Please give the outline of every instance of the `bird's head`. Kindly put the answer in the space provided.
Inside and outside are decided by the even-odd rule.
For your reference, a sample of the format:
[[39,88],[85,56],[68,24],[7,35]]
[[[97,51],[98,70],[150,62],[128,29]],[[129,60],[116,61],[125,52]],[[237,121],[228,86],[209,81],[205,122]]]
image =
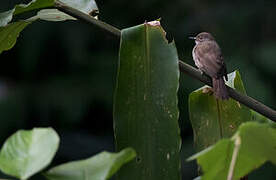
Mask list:
[[213,36],[209,33],[205,32],[203,32],[199,33],[196,37],[191,37],[189,38],[195,40],[195,42],[196,44],[202,42],[207,41],[211,41],[215,40]]

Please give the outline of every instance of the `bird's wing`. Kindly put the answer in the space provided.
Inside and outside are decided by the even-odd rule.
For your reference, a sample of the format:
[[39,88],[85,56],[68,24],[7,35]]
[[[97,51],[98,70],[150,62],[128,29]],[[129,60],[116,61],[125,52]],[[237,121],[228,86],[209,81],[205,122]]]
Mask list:
[[212,41],[207,41],[198,44],[196,50],[195,48],[195,53],[197,56],[203,68],[202,68],[204,72],[212,77],[219,77],[224,76],[224,75],[226,71],[225,65],[223,61],[223,57],[222,56],[221,51],[217,43]]

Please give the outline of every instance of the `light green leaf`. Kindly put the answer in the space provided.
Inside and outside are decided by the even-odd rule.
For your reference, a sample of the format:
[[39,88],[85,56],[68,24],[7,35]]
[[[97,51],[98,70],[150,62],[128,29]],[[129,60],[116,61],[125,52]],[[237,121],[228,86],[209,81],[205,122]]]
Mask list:
[[39,11],[36,16],[33,17],[29,20],[34,20],[39,19],[49,21],[58,21],[73,20],[77,20],[71,16],[60,11],[56,9],[44,9],[40,11]]
[[105,180],[109,178],[117,172],[120,168],[122,166],[133,159],[136,155],[135,151],[131,148],[127,148],[118,153],[103,152],[88,159],[84,160],[71,162],[60,165],[51,169],[44,174],[48,180]]
[[230,139],[225,139],[221,140],[216,144],[204,150],[189,158],[189,160],[197,159],[198,164],[202,167],[203,173],[202,180],[217,180],[226,179],[229,173],[230,165],[232,158],[233,150],[238,147],[234,142],[239,139],[240,143],[238,153],[236,157],[236,161],[233,165],[234,169],[233,174],[233,179],[235,180],[241,178],[262,165],[267,161],[269,161],[276,165],[276,129],[269,124],[260,123],[252,122],[248,122],[241,125],[235,135]]
[[20,179],[26,179],[38,172],[47,166],[52,160],[57,150],[59,143],[59,138],[56,132],[51,128],[35,128],[32,130],[20,130],[7,139],[2,148],[0,154],[0,168],[2,172],[9,175],[14,176]]
[[[38,12],[37,16],[35,16],[31,19],[40,19],[48,21],[58,21],[73,20],[77,20],[71,16],[60,11],[56,9],[45,9]],[[87,14],[91,14],[93,12],[98,12],[98,8],[96,2],[93,0],[60,0],[61,2],[66,4],[66,5],[74,8]]]
[[[205,86],[193,92],[189,96],[189,114],[191,123],[193,128],[194,136],[194,141],[197,149],[202,150],[206,148],[215,143],[222,138],[231,137],[242,123],[251,120],[251,112],[247,107],[232,99],[221,101],[223,100],[216,100],[208,86]],[[228,80],[227,84],[231,87],[244,94],[246,94],[240,75],[238,71],[234,71],[233,73],[228,74]]]
[[27,25],[31,24],[31,21],[20,21],[12,23],[11,23],[4,27],[0,27],[0,55],[3,51],[11,49],[15,44],[18,37],[20,33]]
[[12,20],[13,14],[15,9],[14,9],[1,13],[0,14],[0,27],[6,26],[8,23],[9,22]]
[[180,180],[180,158],[179,154],[181,143],[178,121],[179,112],[177,105],[177,92],[179,84],[179,72],[177,51],[174,42],[170,43],[167,42],[164,31],[160,25],[159,21],[154,21],[122,30],[120,50],[119,66],[115,93],[114,110],[114,121],[116,145],[117,149],[120,150],[126,147],[133,147],[137,153],[136,161],[132,162],[118,173],[118,179],[122,180],[161,179]]

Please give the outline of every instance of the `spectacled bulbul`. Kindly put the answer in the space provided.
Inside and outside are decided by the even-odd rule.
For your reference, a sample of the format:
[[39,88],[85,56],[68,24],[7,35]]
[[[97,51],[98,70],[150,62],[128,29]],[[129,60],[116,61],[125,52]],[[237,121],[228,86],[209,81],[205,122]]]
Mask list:
[[212,35],[211,34],[206,32],[201,32],[203,33],[199,33],[196,37],[191,37],[189,38],[195,40],[195,45],[192,52],[193,59],[196,65],[202,73],[204,72],[212,78],[213,89],[216,99],[220,99],[224,100],[229,98],[229,95],[223,78],[224,76],[226,80],[228,80],[227,75],[227,71],[226,66],[224,62],[221,50],[219,46]]

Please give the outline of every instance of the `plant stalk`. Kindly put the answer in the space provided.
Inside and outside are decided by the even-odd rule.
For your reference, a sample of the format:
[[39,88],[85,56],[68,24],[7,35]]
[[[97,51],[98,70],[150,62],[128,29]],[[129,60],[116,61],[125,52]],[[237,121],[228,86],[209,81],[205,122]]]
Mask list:
[[240,147],[241,144],[241,140],[240,136],[236,136],[238,137],[235,139],[234,146],[235,144],[234,148],[231,161],[228,174],[227,179],[227,180],[231,180],[233,179],[234,171],[235,166],[238,155],[238,154]]

